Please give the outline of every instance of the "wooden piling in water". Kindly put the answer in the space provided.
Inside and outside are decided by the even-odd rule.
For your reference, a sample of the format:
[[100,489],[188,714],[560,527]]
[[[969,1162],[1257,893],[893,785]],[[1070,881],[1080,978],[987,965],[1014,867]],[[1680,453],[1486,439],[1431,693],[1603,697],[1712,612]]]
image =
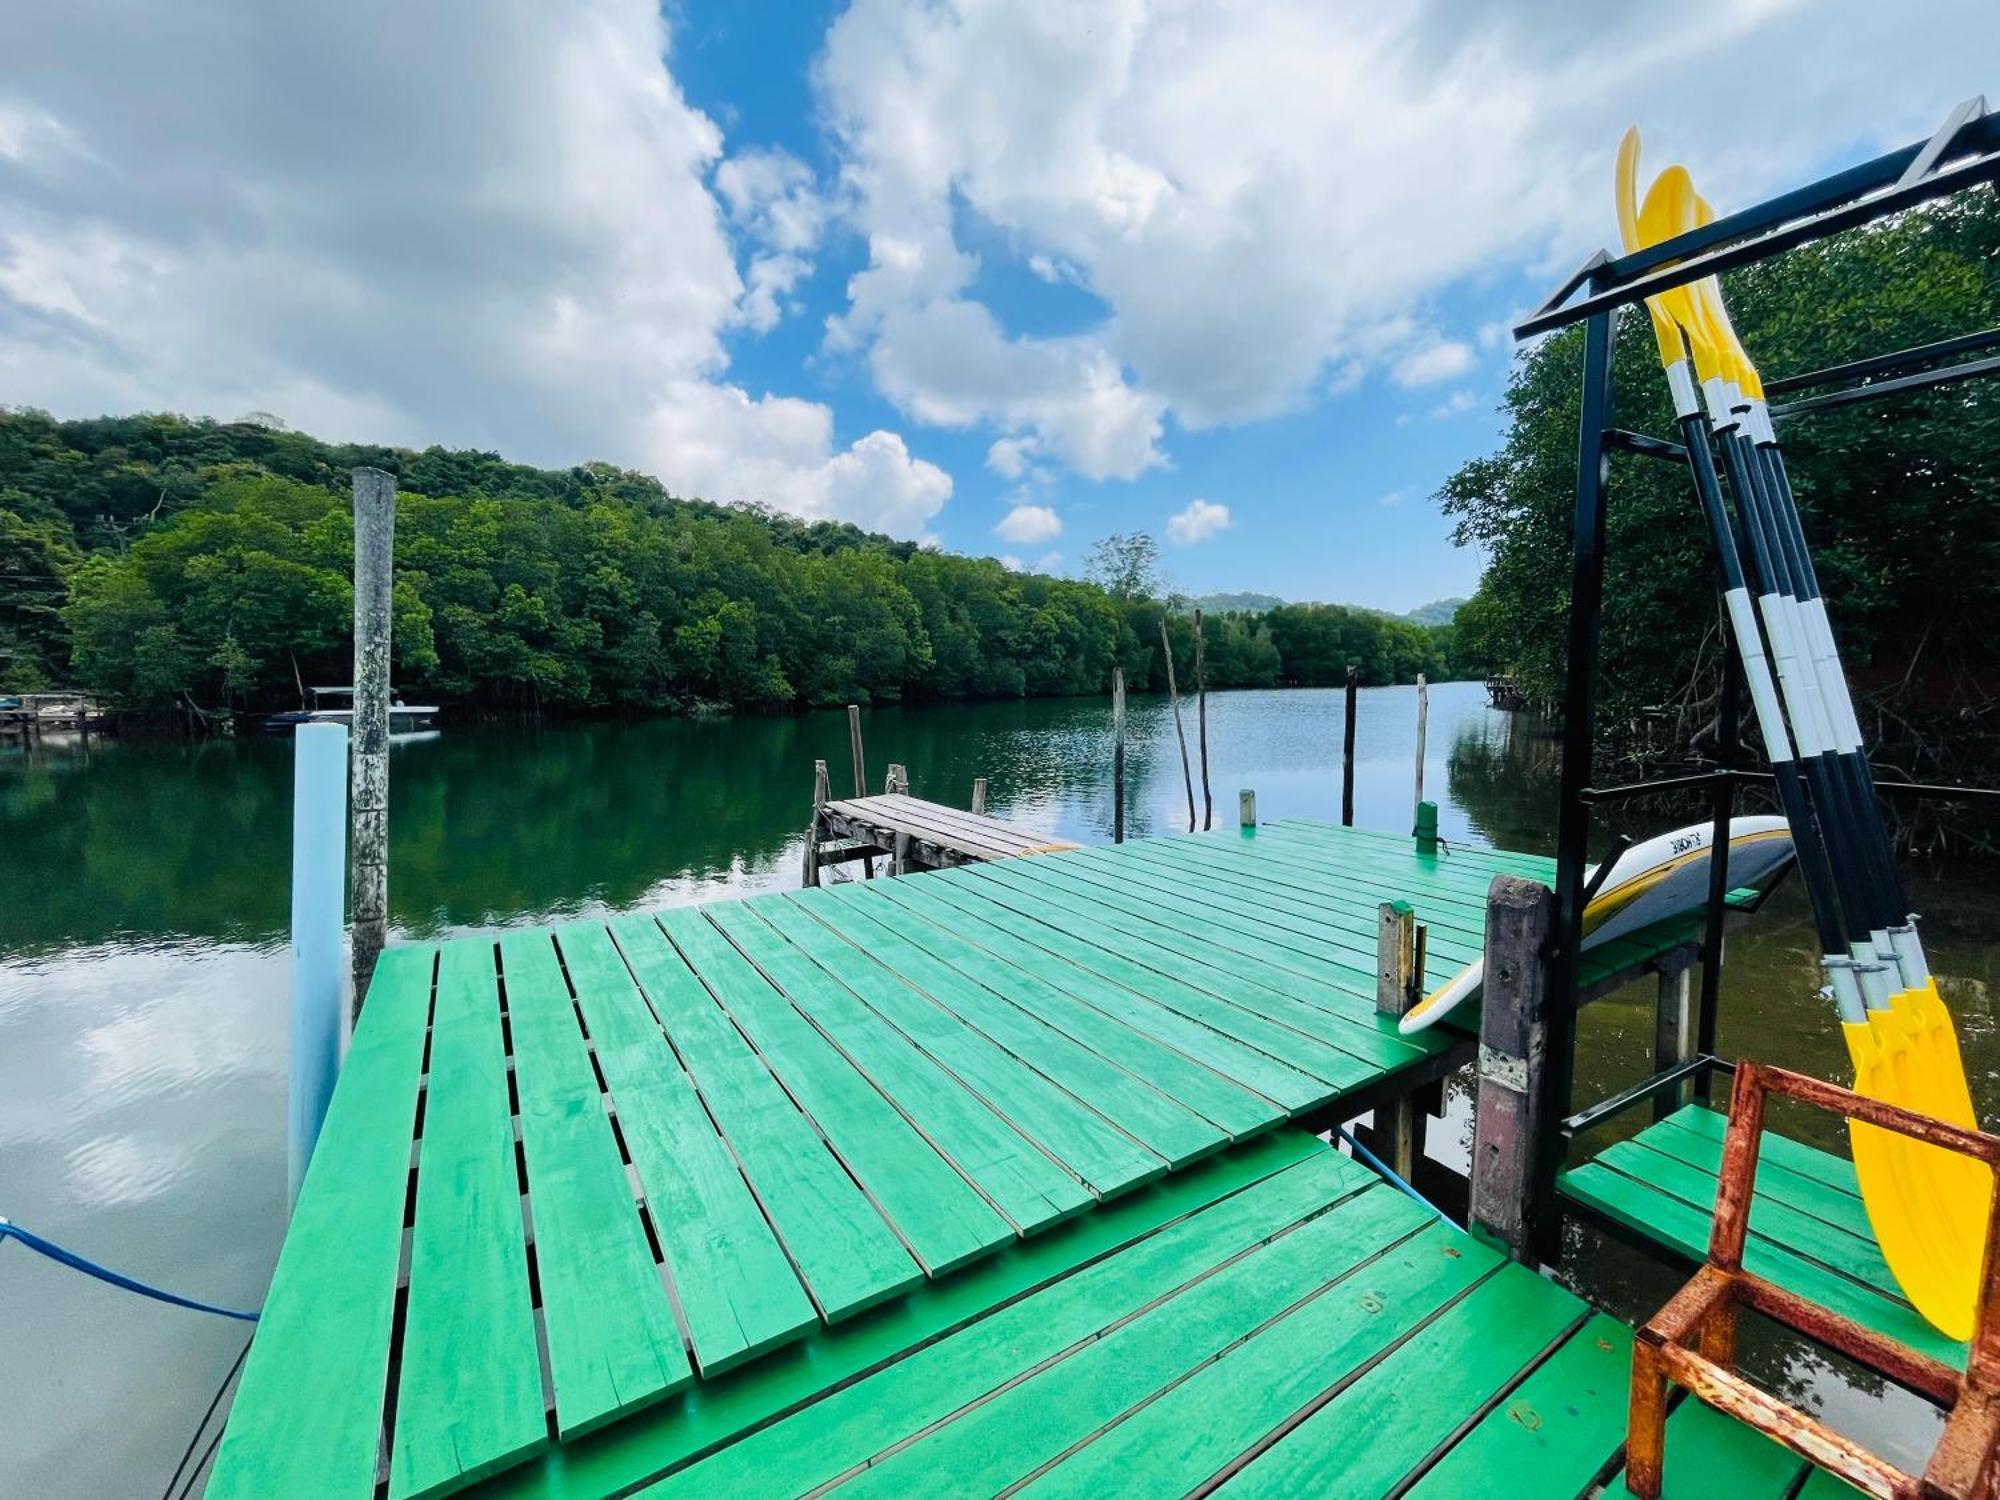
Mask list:
[[1426,753],[1428,698],[1426,676],[1419,673],[1416,682],[1417,710],[1413,807],[1422,805],[1424,799],[1424,778]]
[[1198,606],[1193,613],[1195,637],[1194,664],[1197,704],[1198,744],[1203,806],[1203,831],[1213,829],[1213,808],[1206,729],[1205,656],[1205,641],[1203,612]]
[[[903,876],[908,868],[910,848],[910,839],[908,833],[899,831],[895,836],[889,874],[893,877]],[[888,767],[885,779],[884,795],[908,795],[910,790],[906,765],[891,763]]]
[[[849,704],[847,708],[854,787],[854,795],[857,799],[868,796],[859,704]],[[861,861],[865,879],[872,879],[874,874],[873,858],[866,858]]]
[[1518,1260],[1528,1261],[1534,1234],[1533,1201],[1542,1073],[1546,1063],[1547,947],[1554,919],[1554,892],[1538,882],[1501,874],[1490,883],[1487,909],[1469,1218],[1471,1230]]
[[1113,782],[1114,814],[1113,821],[1114,843],[1123,843],[1125,834],[1125,763],[1126,711],[1123,667],[1114,667],[1112,688],[1113,704]]
[[1356,668],[1350,665],[1346,670],[1342,767],[1342,826],[1352,826],[1354,821],[1354,787],[1358,676]]
[[829,796],[829,770],[827,761],[822,759],[814,761],[814,780],[812,810],[805,841],[802,884],[807,888],[817,887],[820,883],[819,841],[821,833],[823,811]]
[[1189,832],[1194,832],[1196,825],[1195,806],[1192,775],[1182,713],[1176,683],[1171,644],[1166,618],[1163,613],[1160,625],[1168,688],[1177,736],[1186,789]]
[[971,798],[970,811],[976,815],[983,816],[986,812],[988,796],[988,778],[982,776],[974,779]]
[[350,782],[350,822],[352,1013],[357,1018],[386,939],[391,614],[396,483],[392,474],[363,466],[352,471],[354,534],[354,653]]
[[1239,827],[1245,829],[1254,829],[1257,824],[1257,814],[1256,795],[1253,789],[1241,789],[1239,793]]
[[[1413,908],[1405,901],[1383,902],[1378,906],[1378,983],[1375,1009],[1384,1016],[1397,1019],[1408,1012],[1419,1000],[1423,981],[1419,966],[1418,926]],[[1405,1093],[1375,1111],[1375,1130],[1382,1143],[1384,1159],[1405,1182],[1411,1181],[1424,1149],[1424,1118],[1413,1093]]]

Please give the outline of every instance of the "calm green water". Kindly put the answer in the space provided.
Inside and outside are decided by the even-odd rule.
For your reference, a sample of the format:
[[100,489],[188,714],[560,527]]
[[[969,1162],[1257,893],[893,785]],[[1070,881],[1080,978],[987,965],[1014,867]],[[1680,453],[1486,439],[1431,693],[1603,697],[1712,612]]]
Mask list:
[[[290,744],[255,738],[199,745],[98,740],[0,757],[0,1213],[109,1263],[199,1297],[246,1307],[261,1300],[283,1225]],[[844,714],[784,718],[463,730],[397,747],[392,763],[391,909],[401,934],[428,936],[795,886],[814,758],[827,758],[844,790],[848,764]],[[0,1493],[85,1496],[156,1492],[242,1339],[241,1326],[114,1293],[11,1247],[0,1249],[0,1325],[7,1329],[15,1392],[0,1416]],[[1098,699],[871,711],[865,721],[872,780],[901,760],[919,794],[963,804],[975,775],[989,776],[994,813],[1087,843],[1111,839],[1108,708]],[[1488,710],[1477,684],[1433,687],[1426,782],[1447,838],[1546,851],[1552,843],[1556,743],[1527,722]],[[1338,817],[1339,693],[1222,693],[1209,701],[1216,823],[1234,823],[1237,787],[1255,787],[1263,816]],[[1813,942],[1789,887],[1732,941],[1722,1046],[1838,1077],[1844,1060],[1817,1000]],[[1991,882],[1925,881],[1926,935],[1958,1016],[1982,1107],[1994,1108],[2000,1057],[1988,992],[2000,965]],[[1358,822],[1407,829],[1413,778],[1414,690],[1364,691],[1357,753]],[[1130,829],[1135,836],[1185,830],[1186,799],[1166,703],[1134,701]],[[1652,997],[1638,988],[1586,1014],[1578,1098],[1594,1098],[1648,1071]],[[1642,1316],[1664,1299],[1673,1278],[1592,1238],[1564,1274],[1619,1311]],[[1471,1119],[1462,1090],[1431,1140],[1433,1157],[1463,1170]],[[1786,1355],[1775,1373],[1842,1409],[1850,1389],[1801,1356]]]

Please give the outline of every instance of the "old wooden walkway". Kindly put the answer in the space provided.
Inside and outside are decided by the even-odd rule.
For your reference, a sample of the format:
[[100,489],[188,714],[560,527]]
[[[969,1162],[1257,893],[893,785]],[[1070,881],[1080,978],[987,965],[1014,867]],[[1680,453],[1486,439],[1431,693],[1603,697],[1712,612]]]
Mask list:
[[[802,1494],[837,1484],[903,1493],[1209,1489],[1267,1493],[1493,1493],[1491,1475],[1520,1476],[1507,1493],[1571,1495],[1609,1471],[1623,1425],[1624,1331],[1435,1219],[1308,1133],[1439,1074],[1469,1043],[1445,1028],[1406,1040],[1374,1009],[1377,903],[1404,898],[1428,924],[1434,976],[1477,954],[1486,885],[1497,870],[1547,877],[1547,860],[1470,850],[1418,855],[1407,838],[1286,822],[1251,832],[1157,841],[391,951],[382,960],[293,1219],[208,1491],[215,1496],[418,1497],[476,1486],[505,1495]],[[1707,1494],[1788,1494],[1795,1462],[1721,1439],[1680,1445],[1756,1473]]]
[[1045,832],[1024,830],[1006,821],[895,792],[826,802],[816,807],[808,841],[808,884],[817,885],[820,867],[888,855],[899,874],[905,869],[938,869],[1075,849],[1079,846]]

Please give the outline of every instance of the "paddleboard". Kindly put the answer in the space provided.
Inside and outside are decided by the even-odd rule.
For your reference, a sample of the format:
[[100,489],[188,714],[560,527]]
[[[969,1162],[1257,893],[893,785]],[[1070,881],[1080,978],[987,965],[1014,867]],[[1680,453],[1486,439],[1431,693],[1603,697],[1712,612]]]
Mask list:
[[[1636,844],[1618,858],[1604,884],[1584,911],[1584,950],[1701,908],[1706,901],[1713,823],[1701,823],[1669,832]],[[1788,823],[1782,816],[1739,817],[1731,822],[1727,862],[1728,888],[1768,889],[1792,862],[1794,852]],[[1399,1030],[1406,1034],[1431,1027],[1480,989],[1484,961],[1474,961],[1400,1019]],[[1595,874],[1595,865],[1586,869],[1586,884]]]

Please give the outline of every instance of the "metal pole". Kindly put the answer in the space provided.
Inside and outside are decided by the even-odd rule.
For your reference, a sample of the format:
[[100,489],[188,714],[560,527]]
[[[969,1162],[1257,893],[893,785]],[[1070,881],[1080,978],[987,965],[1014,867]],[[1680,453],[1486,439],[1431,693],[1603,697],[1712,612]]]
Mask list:
[[1203,830],[1207,831],[1213,827],[1213,806],[1209,770],[1206,713],[1205,632],[1203,612],[1198,606],[1193,612],[1195,636],[1194,665],[1196,684],[1199,754],[1203,804]]
[[1609,455],[1603,436],[1611,424],[1612,356],[1615,310],[1590,317],[1586,325],[1577,482],[1572,515],[1572,577],[1567,637],[1564,736],[1558,830],[1556,902],[1545,1016],[1546,1058],[1532,1115],[1535,1128],[1531,1205],[1534,1252],[1545,1263],[1559,1259],[1561,1239],[1554,1184],[1562,1163],[1561,1121],[1568,1112],[1574,1065],[1576,983],[1591,810],[1580,794],[1591,779],[1601,619]]
[[1414,806],[1420,806],[1424,799],[1424,780],[1427,734],[1427,681],[1425,675],[1420,673],[1416,681],[1417,713],[1415,757]]
[[341,1057],[344,987],[343,960],[348,752],[348,728],[342,724],[300,724],[296,730],[291,895],[291,999],[288,1103],[288,1205],[295,1202],[333,1092]]
[[352,472],[355,541],[354,586],[353,752],[351,761],[352,1005],[357,1019],[386,937],[391,609],[396,480],[384,471],[363,467]]
[[1354,822],[1354,788],[1358,674],[1356,667],[1350,666],[1346,670],[1342,776],[1342,826],[1352,826]]
[[[1702,974],[1697,1013],[1695,1051],[1699,1056],[1715,1054],[1720,981],[1724,956],[1729,830],[1734,811],[1735,783],[1732,776],[1719,777],[1713,791],[1713,824],[1705,927],[1702,948]],[[1716,757],[1718,770],[1731,771],[1738,765],[1740,698],[1744,683],[1742,660],[1730,641],[1730,628],[1725,617],[1722,628],[1724,673],[1718,710]],[[1705,1100],[1710,1096],[1710,1077],[1706,1070],[1697,1076],[1694,1086],[1696,1096]]]
[[1123,843],[1125,834],[1125,744],[1126,722],[1124,677],[1122,667],[1114,667],[1112,687],[1113,705],[1113,757],[1114,843]]

